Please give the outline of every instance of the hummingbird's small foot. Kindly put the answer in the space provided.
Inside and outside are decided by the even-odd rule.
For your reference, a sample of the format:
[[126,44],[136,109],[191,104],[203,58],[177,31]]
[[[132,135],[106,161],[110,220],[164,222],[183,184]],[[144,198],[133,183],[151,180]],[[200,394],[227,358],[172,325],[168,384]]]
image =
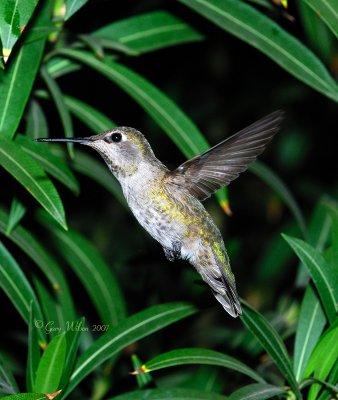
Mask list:
[[172,262],[181,257],[181,247],[179,243],[174,243],[173,246],[173,248],[171,249],[164,247],[163,248],[165,255],[168,260]]

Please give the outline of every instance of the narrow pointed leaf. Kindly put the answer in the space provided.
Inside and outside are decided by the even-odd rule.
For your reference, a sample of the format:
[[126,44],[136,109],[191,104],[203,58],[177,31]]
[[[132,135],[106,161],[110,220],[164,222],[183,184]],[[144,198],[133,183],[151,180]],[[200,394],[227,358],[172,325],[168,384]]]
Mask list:
[[6,62],[16,42],[20,36],[32,15],[35,8],[39,0],[20,1],[2,0],[0,3],[0,37],[2,44],[2,48],[3,56]]
[[104,114],[96,109],[92,107],[88,104],[81,101],[80,100],[70,96],[65,96],[65,103],[71,112],[95,133],[100,133],[113,128],[116,127],[116,123],[114,122]]
[[36,375],[34,390],[36,392],[51,393],[55,392],[60,389],[59,385],[64,367],[66,355],[66,344],[65,333],[63,333],[51,339],[53,340],[47,345],[41,358]]
[[[152,380],[151,374],[147,372],[148,373],[143,373],[137,374],[135,375],[137,383],[139,388],[145,388]],[[137,370],[139,370],[142,366],[143,364],[139,358],[136,354],[131,355],[131,359],[134,371]]]
[[88,0],[65,0],[66,12],[65,16],[65,20],[67,20],[79,10],[82,6],[86,4]]
[[327,25],[335,35],[338,39],[338,13],[337,2],[334,0],[301,0],[306,2]]
[[296,378],[299,381],[304,371],[310,356],[322,333],[326,322],[326,318],[320,302],[312,286],[307,287],[302,303],[296,332],[294,358],[294,370]]
[[334,36],[330,30],[320,17],[305,1],[301,0],[302,1],[297,2],[299,16],[309,43],[316,53],[328,64],[330,63],[334,54],[335,40],[336,40]]
[[171,399],[176,400],[225,400],[228,398],[227,397],[214,393],[200,391],[200,390],[185,389],[179,388],[172,388],[168,389],[156,389],[140,390],[123,394],[109,399],[107,400],[167,400]]
[[147,52],[166,47],[194,41],[202,40],[203,36],[191,27],[173,15],[165,11],[155,11],[131,17],[111,23],[91,33],[91,36],[102,40],[101,44],[105,47],[110,48],[110,43],[116,41],[139,53]]
[[216,351],[205,349],[186,348],[170,351],[162,354],[154,358],[142,366],[139,373],[145,372],[149,372],[164,368],[181,365],[194,364],[202,364],[218,366],[230,369],[246,375],[259,382],[264,382],[264,379],[259,376],[255,371],[236,359]]
[[[63,128],[64,129],[65,137],[69,138],[73,138],[73,127],[71,117],[69,111],[64,102],[63,94],[56,81],[49,73],[46,67],[44,65],[41,69],[41,75],[49,91],[54,102],[60,117]],[[67,143],[67,146],[70,156],[73,157],[73,143]]]
[[269,384],[265,384],[259,383],[261,384],[252,384],[241,388],[231,394],[227,399],[230,400],[264,400],[272,398],[279,395],[286,395],[287,393],[285,389],[275,386]]
[[26,209],[18,200],[14,198],[12,202],[12,203],[8,220],[8,223],[6,231],[6,235],[9,236],[11,232],[19,223],[25,214],[26,213]]
[[46,172],[62,183],[72,191],[76,194],[78,194],[80,189],[79,184],[73,173],[66,163],[63,160],[63,159],[53,154],[49,149],[49,147],[43,144],[34,142],[30,139],[22,135],[17,135],[15,140],[27,154],[37,161]]
[[322,255],[315,249],[307,243],[299,239],[283,235],[284,238],[307,268],[318,291],[323,307],[328,318],[331,323],[335,321],[337,317],[338,305],[338,288],[335,282],[338,282],[338,272],[327,263]]
[[[67,281],[65,278],[60,266],[56,262],[55,260],[38,241],[35,237],[21,226],[19,224],[13,231],[9,238],[11,240],[39,267],[50,283],[51,287],[54,291],[55,296],[62,309],[62,315],[65,321],[70,320],[74,320],[75,316],[75,311],[74,306]],[[8,218],[5,212],[0,208],[0,232],[4,234],[6,229]]]
[[[75,364],[77,354],[80,343],[81,333],[81,327],[84,327],[85,320],[86,319],[82,318],[76,321],[69,321],[69,325],[67,328],[66,336],[67,348],[65,366],[60,383],[60,387],[65,388],[68,383]],[[74,329],[73,327],[72,322],[76,323]]]
[[224,0],[221,2],[218,0],[178,0],[214,23],[262,52],[295,77],[326,96],[337,102],[338,100],[338,87],[336,82],[329,74],[326,68],[316,56],[296,38],[287,32],[269,18],[248,4],[237,0]]
[[[12,138],[19,124],[32,88],[39,67],[43,52],[47,35],[33,42],[29,42],[30,33],[28,34],[18,53],[15,58],[5,70],[0,70],[1,95],[0,98],[0,137]],[[41,8],[31,28],[39,28],[49,24],[53,4],[53,0],[43,0]]]
[[281,179],[266,165],[259,161],[255,161],[249,165],[249,170],[260,178],[278,194],[288,207],[292,213],[304,237],[307,235],[307,230],[304,217],[294,197],[290,191]]
[[105,361],[117,354],[124,348],[130,344],[144,337],[196,312],[195,308],[189,304],[185,303],[169,303],[151,307],[121,321],[117,326],[112,328],[89,347],[87,351],[81,355],[76,365],[69,384],[66,394],[70,393],[83,379]]
[[25,131],[26,135],[32,139],[48,137],[48,126],[46,117],[41,107],[37,101],[31,98],[29,105],[27,113],[27,122]]
[[[187,157],[192,157],[208,149],[209,147],[208,143],[202,134],[195,125],[174,102],[158,89],[142,77],[126,67],[118,63],[106,60],[101,61],[96,59],[94,56],[88,53],[70,49],[62,49],[58,52],[79,61],[93,68],[114,82],[133,98],[160,126]],[[226,187],[217,192],[217,196],[221,206],[228,201]]]
[[[313,374],[314,378],[318,379],[322,381],[326,381],[331,370],[332,370],[338,359],[338,319],[330,328],[329,327],[322,336],[316,347],[312,353],[309,361],[306,367],[303,377],[306,378]],[[318,393],[322,386],[316,383],[311,386],[309,393],[309,400],[316,400],[318,397]]]
[[39,364],[40,358],[40,347],[39,342],[38,329],[36,325],[37,317],[35,313],[34,308],[31,303],[29,324],[28,339],[28,351],[26,373],[26,386],[29,391],[33,391],[34,386],[35,382],[36,372]]
[[284,344],[280,336],[277,332],[264,316],[252,308],[247,304],[243,302],[244,310],[243,314],[241,318],[243,322],[251,333],[253,334],[258,341],[267,352],[283,374],[290,385],[297,398],[300,399],[301,397],[297,383],[291,365],[290,359]]
[[[28,280],[15,260],[0,241],[0,285],[19,313],[25,322],[29,325],[31,302],[33,303],[34,311],[38,319],[43,321],[41,309],[35,294]],[[45,340],[45,333],[42,329],[39,333],[39,338],[43,343]]]
[[24,186],[56,221],[65,229],[67,228],[63,206],[60,198],[54,186],[38,163],[29,157],[20,147],[20,146],[12,141],[0,139],[0,164]]
[[103,322],[111,327],[117,324],[125,315],[125,306],[123,297],[117,281],[114,276],[111,270],[91,243],[78,233],[74,231],[69,231],[66,233],[60,229],[47,218],[40,218],[46,224],[53,234],[55,239],[59,245],[63,249],[62,254],[79,278],[90,296]]

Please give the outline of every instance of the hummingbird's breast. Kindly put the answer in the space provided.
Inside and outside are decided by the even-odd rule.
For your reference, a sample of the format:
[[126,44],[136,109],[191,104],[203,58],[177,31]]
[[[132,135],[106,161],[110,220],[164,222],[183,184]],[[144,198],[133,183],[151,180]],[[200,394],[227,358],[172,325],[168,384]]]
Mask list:
[[177,242],[182,246],[182,258],[190,258],[190,254],[193,254],[196,248],[202,245],[209,246],[210,242],[219,241],[223,242],[221,236],[217,228],[201,203],[191,195],[184,191],[171,185],[166,184],[165,174],[156,177],[155,179],[144,182],[136,188],[134,186],[128,190],[125,194],[127,201],[133,213],[139,222],[149,233],[154,238],[164,247],[171,249]]

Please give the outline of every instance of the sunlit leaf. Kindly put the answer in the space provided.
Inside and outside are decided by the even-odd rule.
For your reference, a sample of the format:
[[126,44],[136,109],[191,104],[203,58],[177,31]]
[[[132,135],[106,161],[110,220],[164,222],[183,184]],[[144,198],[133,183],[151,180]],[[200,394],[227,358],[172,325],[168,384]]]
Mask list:
[[9,236],[12,230],[16,227],[23,217],[25,215],[26,209],[15,197],[12,202],[8,220],[8,223],[6,231],[6,235]]
[[0,139],[0,165],[4,168],[20,182],[45,209],[64,229],[67,229],[64,210],[61,200],[54,186],[38,163],[30,157],[21,149],[19,145],[12,141],[8,140]]
[[262,346],[267,352],[283,374],[289,383],[297,398],[300,399],[301,397],[297,383],[291,365],[290,358],[281,337],[273,327],[263,315],[259,313],[247,304],[243,302],[243,313],[241,317],[242,321],[255,337]]
[[62,183],[72,191],[76,194],[78,194],[80,189],[79,184],[72,171],[64,161],[63,159],[55,155],[49,150],[48,146],[42,145],[39,143],[34,142],[30,139],[22,135],[17,135],[15,140],[27,154],[37,161],[46,172]]
[[[19,124],[33,85],[40,63],[47,35],[40,39],[29,43],[30,33],[25,38],[25,40],[15,58],[5,70],[0,70],[1,93],[0,100],[0,137],[12,138]],[[49,23],[53,4],[53,0],[44,0],[41,8],[37,17],[31,27],[38,28],[44,26]],[[4,3],[2,0],[0,3]]]
[[338,296],[338,272],[331,265],[327,263],[322,255],[315,249],[307,243],[299,239],[290,237],[286,235],[283,235],[284,238],[293,249],[299,258],[307,268],[318,291],[323,307],[328,318],[331,323],[336,320],[337,316],[338,306],[337,302]]
[[234,358],[222,353],[207,349],[197,348],[185,348],[167,352],[159,355],[143,365],[140,370],[134,372],[137,373],[141,373],[154,371],[156,370],[174,366],[192,364],[201,364],[212,365],[227,368],[246,375],[259,382],[264,382],[264,379],[259,376],[256,372],[241,362]]
[[302,0],[306,2],[327,25],[336,36],[338,39],[338,11],[337,4],[335,0]]
[[117,42],[125,45],[136,53],[141,53],[179,44],[184,43],[201,40],[203,36],[187,24],[182,21],[175,16],[165,11],[153,11],[151,12],[134,16],[111,23],[91,33],[92,36],[101,40],[101,44],[107,48],[111,48],[115,50],[114,46]]
[[5,0],[0,1],[0,37],[2,44],[2,51],[5,62],[6,62],[16,42],[25,28],[39,0],[23,0],[19,1]]
[[35,392],[52,393],[59,389],[59,386],[64,366],[66,355],[66,345],[65,333],[55,336],[52,340],[47,346],[42,355],[36,374],[34,389]]
[[295,340],[294,361],[294,368],[296,379],[299,381],[305,368],[311,354],[320,337],[326,323],[326,318],[324,312],[317,296],[311,285],[307,287],[301,306],[297,327]]
[[65,20],[67,20],[74,14],[82,7],[86,4],[88,0],[65,0],[66,12],[65,16]]
[[69,393],[89,374],[102,363],[118,353],[129,344],[141,339],[144,337],[196,312],[195,308],[189,304],[185,303],[169,303],[151,307],[123,320],[117,325],[104,334],[97,340],[82,354],[77,363],[70,379],[70,382],[65,395]]
[[[31,301],[34,308],[34,312],[39,320],[43,321],[43,319],[40,306],[35,294],[28,280],[15,260],[0,241],[0,285],[25,322],[29,324],[30,317]],[[45,340],[45,332],[41,329],[39,332],[39,338],[43,343]]]

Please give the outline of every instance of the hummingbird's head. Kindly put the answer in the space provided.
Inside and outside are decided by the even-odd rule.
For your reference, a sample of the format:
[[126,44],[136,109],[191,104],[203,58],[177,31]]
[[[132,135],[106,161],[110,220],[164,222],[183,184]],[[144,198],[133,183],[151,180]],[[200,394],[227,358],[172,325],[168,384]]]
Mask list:
[[70,139],[66,138],[58,139],[35,139],[35,141],[52,142],[68,142],[79,143],[90,147],[94,149],[100,154],[107,164],[112,173],[118,178],[133,175],[138,169],[140,165],[144,161],[148,163],[156,159],[152,150],[148,142],[145,138],[142,133],[131,127],[117,127],[99,134],[83,138],[76,138]]

